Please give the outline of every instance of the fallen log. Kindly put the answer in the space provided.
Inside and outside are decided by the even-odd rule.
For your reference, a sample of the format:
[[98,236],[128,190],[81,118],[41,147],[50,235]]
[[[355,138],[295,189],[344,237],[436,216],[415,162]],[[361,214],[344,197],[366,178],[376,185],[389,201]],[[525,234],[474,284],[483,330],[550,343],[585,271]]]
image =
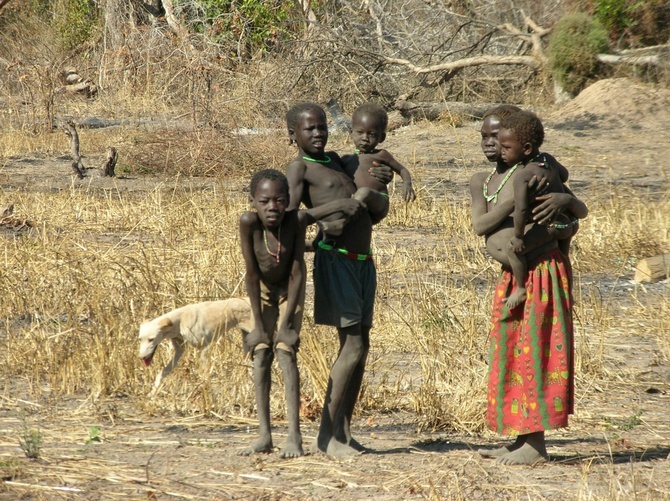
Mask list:
[[634,278],[635,283],[648,282],[656,282],[664,279],[670,276],[670,254],[664,254],[642,259],[637,262]]
[[597,59],[601,62],[614,65],[625,64],[636,66],[645,66],[650,65],[665,68],[670,67],[670,45],[658,45],[656,46],[646,47],[635,49],[630,49],[621,51],[616,54],[598,54]]
[[406,118],[433,120],[450,116],[455,116],[466,117],[472,120],[477,120],[481,119],[486,111],[496,105],[496,103],[483,103],[443,102],[413,102],[400,99],[395,103],[394,107]]
[[97,87],[92,80],[83,77],[72,67],[63,67],[62,76],[66,85],[57,88],[56,93],[66,93],[74,95],[77,94],[83,94],[90,98],[97,93]]

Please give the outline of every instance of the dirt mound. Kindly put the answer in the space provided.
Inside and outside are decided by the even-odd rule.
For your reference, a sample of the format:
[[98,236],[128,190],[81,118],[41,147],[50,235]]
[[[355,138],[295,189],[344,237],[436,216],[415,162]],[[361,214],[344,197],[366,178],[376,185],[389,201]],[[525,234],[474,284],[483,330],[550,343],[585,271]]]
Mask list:
[[618,78],[600,80],[584,90],[573,100],[566,104],[550,116],[550,120],[565,128],[580,128],[599,126],[604,128],[619,127],[629,127],[633,128],[648,127],[658,128],[661,124],[670,124],[670,89],[646,85],[627,78]]

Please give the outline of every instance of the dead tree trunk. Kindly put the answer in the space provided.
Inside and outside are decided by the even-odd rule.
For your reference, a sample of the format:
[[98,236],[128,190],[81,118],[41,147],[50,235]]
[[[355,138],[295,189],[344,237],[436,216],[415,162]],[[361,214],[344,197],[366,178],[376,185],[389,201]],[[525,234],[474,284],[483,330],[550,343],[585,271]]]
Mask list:
[[66,134],[70,139],[70,143],[72,155],[72,168],[79,179],[84,179],[84,168],[79,151],[79,139],[75,124],[72,120],[68,120],[63,126]]
[[110,146],[107,150],[107,158],[102,168],[103,172],[103,176],[108,177],[114,177],[115,175],[114,169],[118,159],[118,153],[116,148]]

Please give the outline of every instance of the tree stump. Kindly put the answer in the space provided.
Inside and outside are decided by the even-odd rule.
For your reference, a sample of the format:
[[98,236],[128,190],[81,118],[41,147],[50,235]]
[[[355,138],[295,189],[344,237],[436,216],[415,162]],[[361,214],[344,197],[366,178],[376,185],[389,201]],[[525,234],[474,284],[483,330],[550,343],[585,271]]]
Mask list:
[[664,279],[670,276],[670,254],[663,254],[639,260],[637,263],[634,277],[634,281],[638,283],[645,282],[656,282]]
[[103,176],[108,177],[114,177],[115,175],[114,169],[118,159],[118,153],[116,148],[110,146],[107,150],[107,158],[102,167]]

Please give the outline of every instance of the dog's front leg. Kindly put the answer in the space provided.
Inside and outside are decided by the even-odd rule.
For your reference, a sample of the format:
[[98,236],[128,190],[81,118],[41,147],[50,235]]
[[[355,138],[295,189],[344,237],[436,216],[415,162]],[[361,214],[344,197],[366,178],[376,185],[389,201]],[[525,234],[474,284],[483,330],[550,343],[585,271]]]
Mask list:
[[158,375],[156,379],[152,390],[148,397],[152,397],[156,395],[162,384],[163,379],[176,368],[180,359],[184,352],[184,346],[185,348],[184,340],[179,338],[172,338],[171,340],[174,350],[173,356],[171,360]]

